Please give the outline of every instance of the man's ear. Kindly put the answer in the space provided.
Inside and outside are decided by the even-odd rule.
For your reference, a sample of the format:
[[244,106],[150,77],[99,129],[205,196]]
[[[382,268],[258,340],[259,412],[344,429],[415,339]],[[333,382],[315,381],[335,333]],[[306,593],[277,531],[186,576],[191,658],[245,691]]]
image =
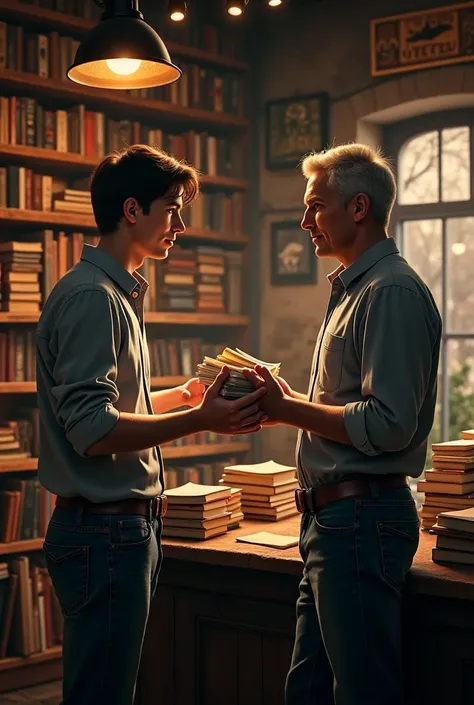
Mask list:
[[138,210],[139,205],[136,199],[131,197],[126,199],[123,205],[123,214],[125,218],[129,223],[134,224],[136,223],[137,216]]
[[353,217],[355,222],[360,223],[363,219],[367,217],[370,207],[370,199],[368,195],[364,193],[359,193],[352,199],[353,209]]

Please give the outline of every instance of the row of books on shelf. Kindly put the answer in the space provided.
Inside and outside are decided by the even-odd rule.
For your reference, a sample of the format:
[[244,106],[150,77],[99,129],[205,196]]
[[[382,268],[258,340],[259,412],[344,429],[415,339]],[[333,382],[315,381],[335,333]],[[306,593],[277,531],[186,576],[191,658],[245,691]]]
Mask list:
[[46,108],[34,98],[21,96],[0,96],[0,143],[6,145],[19,145],[49,149],[64,153],[72,153],[99,160],[108,152],[120,149],[131,144],[143,143],[164,149],[180,159],[185,159],[196,166],[201,172],[209,175],[238,176],[243,172],[243,154],[234,140],[191,130],[179,134],[171,133],[142,124],[138,121],[113,119],[98,111],[87,110],[82,103],[66,110]]
[[[181,247],[175,244],[166,260],[158,261],[146,259],[140,271],[150,284],[145,301],[145,311],[171,310],[225,312],[236,315],[242,313],[243,305],[242,277],[243,273],[243,253],[214,246]],[[97,236],[86,236],[82,233],[69,233],[47,229],[28,234],[29,241],[0,241],[0,310],[13,313],[36,314],[59,279],[80,260],[84,243],[93,245],[97,243]]]
[[[228,56],[235,56],[237,52],[237,34],[235,30],[200,22],[198,18],[193,18],[193,21],[189,21],[178,23],[169,20],[169,15],[165,10],[165,4],[157,10],[161,10],[159,26],[161,36],[168,40],[176,41],[187,47],[193,47],[217,54],[224,54]],[[27,5],[33,5],[90,20],[99,21],[104,9],[91,0],[22,0]],[[192,17],[194,6],[187,7],[187,13]]]
[[[215,112],[237,115],[244,115],[244,94],[242,77],[238,74],[190,63],[180,63],[183,73],[179,81],[169,85],[130,91],[132,95],[166,102],[188,108],[198,108]],[[28,31],[21,25],[0,21],[0,69],[5,68],[13,71],[30,73],[42,78],[48,78],[58,81],[67,80],[67,70],[73,63],[80,41],[70,36],[63,36],[58,32],[40,33]]]
[[150,286],[146,302],[147,310],[161,310],[190,311],[241,314],[243,306],[242,275],[243,253],[239,251],[227,251],[217,246],[198,246],[193,248],[176,245],[169,251],[168,259],[159,262],[151,259],[145,260],[142,271]]
[[45,488],[41,486],[37,478],[27,479],[19,479],[9,476],[3,476],[0,487],[0,543],[8,543],[39,538],[45,536],[48,523],[54,507],[54,498]]
[[9,462],[16,462],[27,459],[32,456],[37,457],[39,453],[39,412],[37,408],[27,407],[17,413],[21,417],[13,420],[0,421],[0,462],[3,466]]
[[154,338],[148,340],[150,359],[151,373],[152,377],[177,376],[194,376],[199,365],[205,356],[215,358],[226,346],[210,343],[205,343],[201,338]]
[[20,656],[25,657],[38,652],[43,652],[57,644],[62,643],[62,634],[63,620],[60,607],[56,597],[42,556],[38,554],[32,558],[22,555],[15,556],[7,562],[0,563],[0,658]]
[[[76,213],[88,215],[93,215],[90,197],[89,184],[85,188],[69,187],[65,179],[39,173],[28,168],[12,164],[7,166],[0,167],[0,207],[16,208],[22,210],[50,211],[68,213]],[[74,180],[80,184],[88,180]]]

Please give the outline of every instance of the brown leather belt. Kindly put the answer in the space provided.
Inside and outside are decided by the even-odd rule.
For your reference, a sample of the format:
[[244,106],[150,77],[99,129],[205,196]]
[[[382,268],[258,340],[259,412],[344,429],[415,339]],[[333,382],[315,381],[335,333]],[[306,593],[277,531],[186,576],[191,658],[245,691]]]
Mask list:
[[295,500],[297,509],[300,513],[311,512],[328,504],[334,502],[344,499],[357,496],[370,496],[373,488],[379,491],[408,487],[408,481],[406,475],[394,474],[380,476],[372,476],[369,478],[358,478],[305,489],[299,489],[295,490]]
[[82,497],[75,497],[67,498],[58,496],[56,499],[56,507],[71,509],[82,508],[86,513],[99,514],[138,514],[147,516],[151,518],[162,517],[166,514],[168,499],[166,495],[161,495],[147,500],[133,499],[127,499],[120,501],[100,503],[95,503]]

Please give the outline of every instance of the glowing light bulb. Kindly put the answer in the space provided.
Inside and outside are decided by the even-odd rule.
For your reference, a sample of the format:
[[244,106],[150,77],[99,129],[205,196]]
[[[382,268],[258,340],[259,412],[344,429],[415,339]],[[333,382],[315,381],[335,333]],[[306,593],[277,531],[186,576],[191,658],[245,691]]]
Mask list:
[[239,16],[243,14],[243,11],[241,7],[231,5],[228,9],[228,14],[232,15],[233,16]]
[[451,249],[453,254],[458,256],[463,255],[466,251],[466,244],[462,242],[457,242],[452,244]]
[[134,74],[139,68],[141,64],[141,59],[123,58],[115,58],[113,59],[107,59],[106,63],[109,69],[114,73],[118,75],[125,76]]
[[178,22],[183,21],[185,17],[185,14],[181,11],[175,11],[170,15],[170,19],[173,21]]
[[282,4],[282,0],[269,0],[268,3],[269,6],[272,7],[276,7]]

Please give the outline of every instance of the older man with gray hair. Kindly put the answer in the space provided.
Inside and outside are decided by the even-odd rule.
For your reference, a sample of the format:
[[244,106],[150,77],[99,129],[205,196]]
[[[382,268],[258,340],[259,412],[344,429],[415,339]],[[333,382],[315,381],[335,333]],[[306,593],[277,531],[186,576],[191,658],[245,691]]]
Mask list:
[[294,391],[285,380],[276,381],[261,366],[247,373],[256,386],[264,383],[268,392],[259,402],[270,424],[282,423],[298,428],[297,462],[300,487],[295,496],[302,515],[300,549],[304,564],[297,609],[297,623],[293,657],[286,685],[286,705],[404,705],[401,645],[401,591],[418,545],[419,521],[406,476],[417,477],[422,473],[426,457],[427,441],[434,417],[441,330],[441,320],[432,295],[422,280],[401,256],[386,231],[396,192],[395,177],[386,158],[363,144],[348,144],[308,156],[302,164],[307,183],[302,227],[309,233],[318,257],[334,257],[341,263],[329,277],[331,291],[327,310],[315,347],[311,376],[307,395]]

